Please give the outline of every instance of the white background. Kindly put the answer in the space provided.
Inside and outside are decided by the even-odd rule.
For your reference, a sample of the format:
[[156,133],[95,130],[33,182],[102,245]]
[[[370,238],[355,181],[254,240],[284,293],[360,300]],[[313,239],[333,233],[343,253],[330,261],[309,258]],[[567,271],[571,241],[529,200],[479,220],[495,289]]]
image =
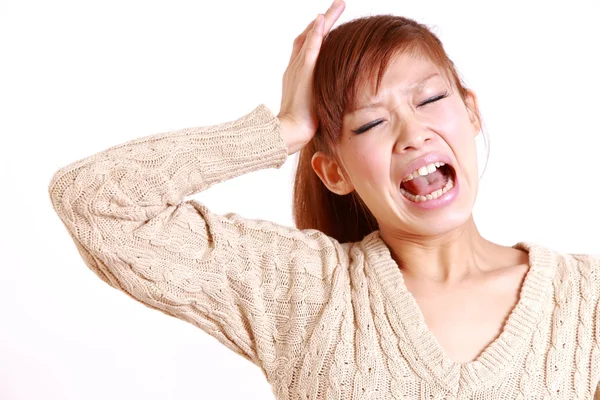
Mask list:
[[[281,78],[289,57],[292,40],[316,14],[330,5],[324,0],[136,1],[131,0],[79,1],[0,0],[0,204],[2,215],[0,239],[0,399],[120,400],[145,399],[269,399],[274,397],[260,370],[193,326],[149,309],[103,283],[85,266],[62,223],[52,209],[46,189],[54,172],[71,162],[136,137],[191,126],[211,125],[240,117],[263,102],[276,113],[279,107]],[[598,173],[600,84],[600,1],[431,1],[349,0],[342,21],[369,14],[388,13],[409,16],[434,27],[469,86],[477,92],[491,141],[491,155],[474,212],[482,235],[506,245],[525,239],[567,252],[600,253],[600,222]],[[196,197],[217,212],[236,212],[246,217],[267,219],[291,225],[291,187],[296,158],[292,156],[281,170],[261,171],[223,183]]]

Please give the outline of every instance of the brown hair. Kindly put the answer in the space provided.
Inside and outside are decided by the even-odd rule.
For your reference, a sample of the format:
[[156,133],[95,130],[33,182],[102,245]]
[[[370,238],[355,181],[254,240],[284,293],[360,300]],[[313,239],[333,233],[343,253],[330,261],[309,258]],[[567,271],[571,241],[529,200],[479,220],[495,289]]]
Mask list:
[[[341,25],[330,32],[323,42],[315,68],[313,102],[319,126],[313,139],[300,151],[294,184],[293,213],[296,226],[300,229],[317,229],[343,243],[359,241],[378,228],[378,223],[355,191],[346,195],[338,195],[330,191],[312,169],[311,160],[314,153],[321,151],[338,160],[336,153],[336,144],[339,138],[344,114],[354,108],[358,90],[375,78],[377,91],[389,60],[400,51],[427,57],[444,71],[447,79],[454,83],[464,102],[467,90],[458,75],[453,63],[447,55],[440,40],[424,25],[404,17],[389,15],[378,15],[356,19]],[[481,121],[480,114],[476,116]]]

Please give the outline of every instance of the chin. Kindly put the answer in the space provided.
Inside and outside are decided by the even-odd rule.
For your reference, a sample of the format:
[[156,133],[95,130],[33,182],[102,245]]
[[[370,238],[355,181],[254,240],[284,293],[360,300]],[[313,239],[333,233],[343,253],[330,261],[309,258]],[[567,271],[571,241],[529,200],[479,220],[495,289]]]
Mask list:
[[427,201],[421,204],[412,202],[400,194],[399,204],[396,205],[403,210],[399,213],[403,216],[398,224],[406,226],[402,230],[413,233],[420,236],[433,236],[442,235],[451,232],[464,226],[468,223],[472,216],[473,206],[475,201],[475,197],[467,187],[463,186],[457,188],[456,192],[452,193],[449,197],[428,207]]

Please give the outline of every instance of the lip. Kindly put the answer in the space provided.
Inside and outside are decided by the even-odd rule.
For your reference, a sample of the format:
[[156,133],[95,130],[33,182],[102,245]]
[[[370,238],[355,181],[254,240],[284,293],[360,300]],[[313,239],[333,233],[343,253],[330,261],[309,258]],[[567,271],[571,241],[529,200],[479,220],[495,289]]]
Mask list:
[[429,164],[436,162],[442,162],[451,166],[454,170],[456,176],[456,170],[453,165],[452,161],[449,156],[445,154],[432,152],[433,153],[428,153],[422,156],[417,158],[409,163],[403,171],[401,175],[401,180],[404,180],[410,174],[416,170]]

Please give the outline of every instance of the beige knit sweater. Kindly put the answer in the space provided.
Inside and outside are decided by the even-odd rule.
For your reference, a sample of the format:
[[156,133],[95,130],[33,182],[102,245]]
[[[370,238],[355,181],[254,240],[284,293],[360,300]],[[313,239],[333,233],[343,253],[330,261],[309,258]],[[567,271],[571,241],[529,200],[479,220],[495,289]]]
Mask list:
[[427,327],[417,304],[405,285],[401,273],[377,231],[357,243],[340,243],[316,230],[302,231],[265,221],[244,219],[235,214],[216,215],[197,201],[184,198],[233,177],[264,168],[279,168],[288,157],[277,118],[263,105],[242,118],[213,127],[193,128],[149,136],[118,145],[57,170],[49,186],[50,200],[88,267],[106,282],[148,306],[194,324],[261,368],[279,399],[600,399],[600,392],[595,395],[600,379],[600,260],[592,256],[561,254],[528,242],[514,245],[529,252],[530,266],[519,299],[501,334],[475,361],[462,364],[450,360]]

